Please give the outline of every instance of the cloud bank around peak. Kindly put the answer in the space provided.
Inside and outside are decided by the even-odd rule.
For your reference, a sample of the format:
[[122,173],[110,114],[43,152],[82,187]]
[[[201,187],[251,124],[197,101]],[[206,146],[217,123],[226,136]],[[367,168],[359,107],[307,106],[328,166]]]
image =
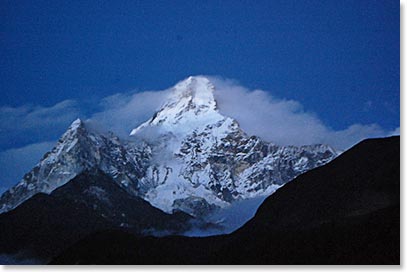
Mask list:
[[147,91],[130,94],[120,93],[103,98],[100,104],[100,111],[93,114],[90,118],[91,121],[94,121],[109,130],[122,137],[128,136],[132,129],[151,118],[154,114],[164,102],[170,91],[168,88],[167,90],[155,91]]
[[[382,137],[401,134],[398,127],[393,131],[386,131],[377,124],[354,124],[342,130],[334,130],[322,122],[316,114],[307,112],[302,104],[297,101],[276,98],[268,92],[261,90],[251,90],[239,84],[233,80],[210,76],[206,76],[215,86],[214,95],[221,113],[237,120],[244,131],[250,135],[256,135],[267,141],[273,142],[280,145],[304,145],[321,143],[328,144],[339,150],[345,150],[365,138]],[[167,89],[160,91],[148,91],[129,94],[121,93],[104,98],[100,105],[102,109],[90,118],[123,137],[128,134],[131,130],[149,119],[162,106],[172,89]]]
[[363,139],[377,137],[383,137],[400,134],[400,128],[397,128],[393,131],[386,131],[377,124],[353,124],[342,130],[333,130],[319,119],[317,115],[306,111],[299,101],[275,98],[268,92],[261,90],[250,90],[240,85],[236,81],[214,77],[209,77],[216,87],[215,97],[218,103],[218,107],[220,112],[237,120],[244,131],[251,135],[256,135],[266,140],[282,145],[305,145],[321,143],[328,144],[339,150],[346,150]]
[[[392,131],[387,131],[376,124],[353,124],[341,130],[333,130],[315,114],[307,111],[301,103],[293,100],[276,98],[269,92],[261,90],[251,90],[239,84],[235,81],[218,77],[206,76],[215,86],[214,95],[221,113],[237,120],[244,131],[250,135],[256,135],[267,141],[282,145],[303,145],[321,143],[328,144],[340,150],[345,150],[365,138],[382,137],[400,134],[400,128],[396,128]],[[2,144],[0,150],[5,150],[11,148],[20,148],[26,145],[47,141],[55,141],[67,128],[72,121],[79,117],[92,121],[122,137],[128,136],[131,130],[149,119],[164,103],[171,92],[171,88],[165,90],[124,93],[119,93],[103,98],[91,109],[83,102],[71,100],[66,100],[48,107],[36,105],[25,105],[18,107],[0,106],[0,139]]]
[[[25,105],[17,107],[0,106],[0,162],[4,166],[0,168],[0,182],[4,188],[8,188],[22,177],[28,170],[34,166],[45,152],[49,151],[57,140],[75,119],[79,117],[87,119],[105,130],[109,130],[123,138],[127,137],[131,130],[151,118],[156,111],[163,105],[171,91],[171,88],[164,90],[127,93],[118,93],[101,99],[99,103],[91,108],[86,103],[72,100],[66,100],[47,107],[36,105]],[[256,135],[267,141],[273,142],[280,145],[303,145],[319,143],[329,144],[338,150],[345,150],[365,138],[382,137],[393,135],[400,135],[400,128],[396,128],[392,131],[386,131],[377,124],[354,124],[342,130],[333,130],[319,119],[317,115],[306,111],[299,101],[276,98],[268,92],[261,90],[250,90],[232,80],[215,77],[208,77],[216,88],[214,94],[218,104],[218,108],[221,113],[237,120],[244,131],[250,135]]]

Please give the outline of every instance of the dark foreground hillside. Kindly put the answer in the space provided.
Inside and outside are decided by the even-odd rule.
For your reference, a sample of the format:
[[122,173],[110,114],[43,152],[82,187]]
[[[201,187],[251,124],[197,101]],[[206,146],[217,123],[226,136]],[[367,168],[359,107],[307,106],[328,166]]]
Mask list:
[[263,203],[253,219],[232,234],[205,238],[191,238],[175,236],[160,238],[148,237],[138,238],[126,232],[112,231],[95,233],[80,241],[53,260],[53,264],[400,264],[400,137],[365,140],[354,147],[327,165],[305,173],[280,189]]
[[40,193],[34,196],[13,210],[0,215],[0,254],[16,255],[22,258],[32,258],[42,260],[49,260],[77,241],[96,231],[108,229],[125,229],[136,235],[143,235],[153,232],[173,233],[177,231],[183,231],[187,229],[190,216],[181,212],[171,215],[167,214],[152,206],[146,201],[138,197],[131,196],[116,184],[112,179],[101,172],[97,171],[83,173],[54,191],[49,195]]

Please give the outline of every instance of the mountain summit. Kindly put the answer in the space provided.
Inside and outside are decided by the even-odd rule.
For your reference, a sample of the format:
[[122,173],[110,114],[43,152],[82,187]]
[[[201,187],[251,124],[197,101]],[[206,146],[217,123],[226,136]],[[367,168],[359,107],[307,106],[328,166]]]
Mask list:
[[99,170],[107,175],[130,195],[141,197],[156,207],[168,213],[180,210],[195,216],[200,217],[239,200],[268,195],[303,172],[325,164],[337,156],[336,152],[330,147],[325,145],[295,146],[279,146],[264,141],[258,137],[247,135],[239,126],[237,121],[221,114],[218,110],[214,94],[216,87],[208,78],[197,76],[187,78],[174,86],[162,107],[147,121],[131,131],[131,139],[126,141],[121,140],[112,133],[104,134],[90,129],[86,123],[79,120],[74,121],[52,150],[15,186],[3,194],[0,199],[0,211],[4,212],[14,208],[37,193],[50,193],[84,171]]
[[105,135],[95,131],[88,127],[86,123],[79,119],[77,119],[70,125],[68,129],[61,137],[51,151],[46,153],[41,160],[31,171],[24,175],[23,179],[16,185],[4,193],[0,198],[0,213],[13,209],[17,206],[37,193],[50,193],[83,172],[98,169],[107,174],[123,186],[131,184],[128,188],[131,193],[136,195],[137,180],[143,176],[141,163],[137,154],[137,149],[126,148],[123,142],[112,134]]
[[274,144],[265,142],[256,136],[250,136],[241,130],[237,121],[221,114],[218,110],[214,94],[216,88],[208,78],[199,76],[188,78],[175,85],[171,90],[166,102],[149,120],[133,130],[130,135],[136,139],[145,142],[151,149],[151,159],[145,175],[140,181],[140,189],[151,204],[165,211],[170,212],[175,209],[179,209],[195,215],[201,215],[219,207],[225,207],[234,201],[258,196],[271,194],[282,185],[306,170],[322,165],[336,156],[335,150],[325,145],[319,145],[299,147],[280,147]]
[[135,135],[145,128],[148,127],[156,127],[163,131],[170,132],[176,134],[193,132],[191,131],[200,126],[204,126],[209,123],[217,122],[225,118],[217,112],[216,103],[213,93],[215,91],[215,87],[207,78],[200,76],[195,77],[190,77],[185,80],[180,82],[173,87],[170,94],[167,98],[167,100],[160,110],[155,113],[153,117],[132,131],[129,135]]

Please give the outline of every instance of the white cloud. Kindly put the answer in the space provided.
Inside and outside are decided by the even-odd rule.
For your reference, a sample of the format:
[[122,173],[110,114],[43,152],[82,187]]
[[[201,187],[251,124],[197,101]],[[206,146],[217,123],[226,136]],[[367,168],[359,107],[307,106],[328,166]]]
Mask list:
[[81,115],[79,106],[77,102],[73,100],[66,100],[49,107],[45,107],[36,105],[26,105],[18,107],[12,107],[6,106],[0,107],[0,150],[12,146],[21,146],[22,143],[26,144],[48,140],[52,140],[58,137],[69,125],[74,119]]
[[[250,90],[241,86],[234,81],[211,76],[211,80],[216,87],[215,95],[218,102],[219,110],[226,115],[235,118],[243,129],[249,134],[259,136],[265,140],[274,142],[281,145],[303,145],[321,143],[328,144],[340,150],[345,150],[365,138],[378,137],[383,137],[392,133],[390,132],[386,131],[376,124],[370,124],[366,125],[358,124],[354,124],[342,130],[334,130],[330,128],[320,120],[316,114],[305,111],[303,106],[298,102],[293,100],[279,99],[275,98],[268,92],[260,90]],[[392,134],[397,134],[396,130]]]
[[130,94],[119,93],[102,99],[101,106],[101,111],[94,114],[90,119],[99,123],[109,130],[114,132],[118,135],[122,137],[129,135],[130,131],[137,126],[151,117],[157,109],[161,106],[169,92],[169,90],[165,90],[161,91],[148,91]]
[[[250,90],[240,85],[234,81],[217,77],[209,77],[216,87],[215,94],[220,112],[237,120],[244,131],[251,135],[256,135],[266,140],[282,145],[301,145],[319,143],[327,143],[340,150],[347,149],[361,140],[366,138],[387,136],[400,134],[400,128],[390,131],[386,131],[376,124],[354,124],[342,130],[333,130],[319,119],[317,115],[306,111],[298,101],[274,98],[269,92],[258,90]],[[66,100],[49,107],[27,105],[19,107],[0,107],[0,150],[9,149],[0,153],[0,187],[11,182],[15,183],[21,178],[23,174],[32,168],[45,152],[51,148],[55,139],[59,138],[68,127],[70,123],[78,117],[84,117],[84,106],[73,100]],[[99,105],[99,111],[90,115],[90,119],[122,137],[126,137],[132,129],[149,119],[160,107],[165,101],[170,89],[159,91],[149,91],[133,93],[119,93],[102,99]],[[24,145],[22,148],[9,148]]]
[[0,192],[3,191],[19,181],[25,173],[29,171],[41,158],[44,154],[52,148],[56,141],[67,128],[72,121],[81,115],[79,105],[76,101],[70,100],[65,100],[49,107],[34,105],[25,105],[17,107],[4,106],[0,107]]
[[[386,131],[376,124],[354,124],[342,130],[334,130],[320,120],[316,114],[306,111],[299,101],[275,98],[268,92],[261,90],[250,90],[240,85],[236,81],[210,76],[210,80],[214,83],[216,89],[214,94],[217,101],[220,112],[237,120],[244,131],[251,135],[256,135],[268,141],[283,145],[304,145],[322,143],[328,144],[339,150],[345,150],[365,138],[382,137],[399,133],[399,130],[391,132]],[[120,93],[104,98],[101,103],[101,111],[95,114],[90,118],[123,137],[125,137],[133,129],[150,118],[154,113],[162,105],[171,90],[167,89],[162,91],[150,91],[127,94]]]
[[0,107],[0,117],[1,131],[17,129],[23,130],[60,124],[72,119],[72,116],[75,116],[79,114],[79,109],[75,100],[66,100],[49,107],[38,106],[30,105],[26,105],[18,107],[10,107],[6,106]]

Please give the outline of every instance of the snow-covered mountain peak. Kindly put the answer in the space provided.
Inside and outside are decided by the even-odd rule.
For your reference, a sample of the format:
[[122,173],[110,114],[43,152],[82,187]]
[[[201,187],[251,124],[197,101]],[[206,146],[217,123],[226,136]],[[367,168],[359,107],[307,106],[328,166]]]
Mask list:
[[60,145],[61,144],[64,142],[65,144],[70,140],[72,140],[79,137],[83,134],[86,134],[87,132],[87,128],[86,130],[85,123],[79,118],[74,121],[73,121],[65,132],[61,137],[59,140]]
[[190,133],[196,129],[209,124],[213,124],[225,119],[217,110],[216,101],[213,94],[215,87],[208,78],[201,76],[190,77],[176,84],[172,89],[161,109],[156,112],[152,118],[133,130],[130,135],[136,135],[150,128],[159,128],[160,134],[169,132],[176,135],[179,134],[183,135]]
[[90,130],[86,122],[85,122],[78,118],[74,121],[71,124],[65,132],[58,141],[57,145],[54,147],[57,149],[61,149],[61,150],[69,146],[68,151],[75,146],[77,146],[77,148],[81,148],[79,146],[84,144],[86,147],[86,142],[89,141],[89,137],[95,138],[94,137],[96,136],[90,136],[94,134],[96,134]]
[[217,106],[213,94],[214,89],[215,91],[215,86],[210,82],[208,78],[200,76],[191,77],[192,76],[175,85],[169,99],[169,102],[165,105],[170,106],[174,104],[179,104],[179,102],[183,102],[184,99],[190,103],[197,107],[207,107],[213,109]]
[[324,164],[336,157],[336,152],[330,147],[319,145],[297,147],[289,146],[281,146],[263,141],[259,137],[247,135],[239,126],[238,122],[219,113],[214,95],[215,87],[208,78],[200,76],[186,78],[171,88],[162,107],[147,121],[133,130],[131,134],[135,138],[124,141],[90,121],[75,120],[50,152],[46,153],[41,161],[15,186],[11,188],[0,197],[0,213],[12,209],[38,192],[50,193],[84,171],[100,170],[109,176],[131,195],[140,196],[162,210],[171,213],[175,210],[180,210],[199,216],[239,200],[271,194],[278,188],[301,173]]
[[80,127],[83,127],[84,123],[83,122],[80,118],[77,118],[76,120],[72,122],[68,129],[71,130],[75,130]]
[[0,198],[0,213],[10,210],[37,193],[49,193],[63,185],[84,171],[92,171],[97,169],[112,177],[119,185],[125,187],[131,194],[136,195],[137,181],[143,176],[143,172],[141,164],[141,156],[139,150],[128,147],[117,137],[111,133],[103,134],[92,128],[88,122],[76,119],[69,127],[56,144],[53,149],[46,153],[37,165],[23,177],[21,181],[4,193]]
[[218,111],[214,95],[215,87],[208,78],[198,76],[188,78],[180,82],[170,89],[170,93],[162,107],[147,121],[132,131],[131,135],[142,140],[137,142],[146,142],[149,147],[147,167],[145,171],[145,176],[139,181],[139,189],[144,198],[154,206],[168,212],[178,209],[197,215],[219,207],[224,207],[237,200],[271,194],[279,187],[299,174],[307,170],[323,164],[334,157],[335,153],[325,148],[311,147],[280,147],[274,144],[265,142],[255,136],[250,137],[240,129],[238,122],[229,117],[223,115]]

